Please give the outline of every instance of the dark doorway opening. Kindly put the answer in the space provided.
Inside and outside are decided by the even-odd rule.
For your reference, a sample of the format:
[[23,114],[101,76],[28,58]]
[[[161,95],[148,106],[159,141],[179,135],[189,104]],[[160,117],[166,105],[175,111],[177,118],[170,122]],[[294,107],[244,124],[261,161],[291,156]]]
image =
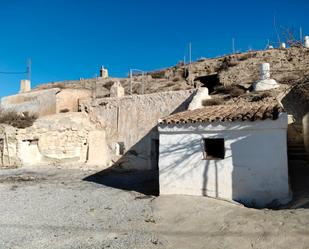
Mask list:
[[158,169],[159,155],[159,139],[152,139],[151,142],[151,168],[156,170]]
[[200,76],[194,79],[197,81],[200,81],[202,83],[203,87],[207,87],[209,91],[209,94],[213,92],[215,87],[216,86],[220,84],[218,76],[218,74],[210,74],[212,75]]

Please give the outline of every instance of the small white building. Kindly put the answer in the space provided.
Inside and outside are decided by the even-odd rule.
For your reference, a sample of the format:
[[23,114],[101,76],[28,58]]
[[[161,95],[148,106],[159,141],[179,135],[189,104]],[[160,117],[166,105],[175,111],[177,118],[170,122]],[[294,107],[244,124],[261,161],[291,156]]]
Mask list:
[[242,106],[232,105],[211,106],[175,114],[159,120],[158,128],[160,135],[159,175],[160,195],[171,194],[177,194],[205,196],[238,201],[249,206],[262,207],[268,204],[288,203],[291,199],[291,194],[289,186],[287,155],[287,115],[278,104],[247,104]]

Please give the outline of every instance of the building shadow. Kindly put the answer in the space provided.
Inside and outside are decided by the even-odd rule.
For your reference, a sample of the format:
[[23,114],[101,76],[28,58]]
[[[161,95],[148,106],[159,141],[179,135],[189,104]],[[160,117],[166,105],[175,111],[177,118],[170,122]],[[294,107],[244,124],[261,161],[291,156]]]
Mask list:
[[96,183],[101,184],[105,186],[119,189],[127,191],[135,191],[145,195],[159,196],[159,181],[158,170],[120,170],[116,168],[108,168],[108,169],[98,172],[83,179],[83,180]]
[[[124,143],[125,153],[108,168],[87,177],[83,180],[101,184],[106,186],[129,191],[135,191],[147,195],[152,195],[156,196],[159,195],[159,174],[158,170],[159,148],[159,135],[157,125],[154,125],[149,131],[149,132],[140,139],[132,146],[127,149]],[[193,91],[188,98],[183,101],[179,106],[169,113],[172,114],[187,110],[192,99],[195,95],[197,91]]]

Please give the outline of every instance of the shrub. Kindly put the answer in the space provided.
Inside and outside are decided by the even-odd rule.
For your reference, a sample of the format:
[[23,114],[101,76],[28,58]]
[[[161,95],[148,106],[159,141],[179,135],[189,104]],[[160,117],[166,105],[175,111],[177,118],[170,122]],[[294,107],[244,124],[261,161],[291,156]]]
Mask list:
[[174,86],[172,90],[175,91],[177,91],[182,90],[181,86],[176,86],[178,85]]
[[153,79],[160,79],[165,78],[165,71],[156,71],[151,73],[150,74]]
[[270,92],[264,92],[256,95],[252,95],[250,99],[250,102],[256,102],[260,101],[264,99],[272,96]]
[[230,93],[230,96],[233,97],[237,97],[243,95],[245,92],[245,90],[237,87],[234,88],[233,87]]
[[37,116],[33,114],[29,114],[28,112],[25,112],[21,114],[16,113],[18,112],[12,111],[6,111],[0,110],[0,123],[10,125],[17,128],[24,128],[32,126],[33,122],[37,119]]
[[63,109],[62,110],[61,108],[60,113],[66,113],[71,111],[67,108]]
[[170,87],[176,85],[172,82],[167,82],[165,86],[166,87]]
[[174,77],[172,81],[175,82],[180,81],[180,78],[179,77],[175,77],[175,79]]
[[234,66],[238,65],[238,62],[233,60],[229,57],[224,57],[224,59],[223,59],[221,64],[218,66],[217,71],[222,71],[226,70],[230,67],[234,67]]
[[207,100],[203,100],[202,103],[203,106],[210,106],[219,105],[223,104],[224,101],[221,99],[205,99]]
[[239,87],[234,85],[230,86],[220,86],[215,89],[215,93],[228,94],[232,97],[237,97],[245,93],[245,89]]
[[248,59],[251,58],[255,57],[256,55],[256,53],[248,53],[244,54],[241,54],[238,58],[239,61],[243,61]]

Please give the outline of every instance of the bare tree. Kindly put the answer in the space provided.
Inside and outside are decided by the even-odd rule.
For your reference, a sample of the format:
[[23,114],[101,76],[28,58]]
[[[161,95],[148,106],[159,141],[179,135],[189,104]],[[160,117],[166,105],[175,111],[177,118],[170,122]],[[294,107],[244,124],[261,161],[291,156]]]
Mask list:
[[302,41],[301,41],[296,38],[295,31],[293,28],[285,28],[283,31],[283,35],[285,38],[287,44],[291,47],[302,47],[303,45],[302,46]]

